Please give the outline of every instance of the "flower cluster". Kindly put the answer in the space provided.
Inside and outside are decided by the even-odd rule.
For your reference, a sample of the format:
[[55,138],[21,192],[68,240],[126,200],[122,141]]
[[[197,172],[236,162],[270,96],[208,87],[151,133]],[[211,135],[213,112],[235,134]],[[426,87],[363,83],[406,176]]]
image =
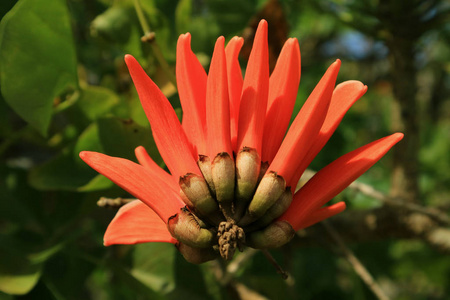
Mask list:
[[304,171],[332,135],[346,112],[366,91],[368,87],[357,81],[346,81],[334,87],[341,62],[337,60],[330,66],[308,98],[288,130],[300,79],[300,53],[298,41],[292,37],[285,43],[273,72],[269,77],[267,30],[267,22],[262,20],[258,26],[244,79],[239,65],[238,56],[244,40],[238,37],[231,39],[226,46],[224,36],[217,39],[208,75],[190,48],[190,34],[180,35],[177,47],[176,75],[183,116],[182,125],[167,99],[132,56],[126,55],[125,60],[151,126],[154,139],[170,174],[158,166],[141,146],[135,150],[138,163],[93,152],[81,152],[80,157],[93,168],[139,199],[121,207],[105,233],[104,245],[155,242],[173,243],[189,262],[201,263],[221,256],[225,259],[231,259],[236,249],[247,247],[262,249],[279,247],[290,241],[295,232],[339,213],[345,209],[345,203],[341,202],[328,206],[323,206],[367,170],[404,136],[399,132],[359,148],[339,158],[322,169],[296,192],[296,185]]

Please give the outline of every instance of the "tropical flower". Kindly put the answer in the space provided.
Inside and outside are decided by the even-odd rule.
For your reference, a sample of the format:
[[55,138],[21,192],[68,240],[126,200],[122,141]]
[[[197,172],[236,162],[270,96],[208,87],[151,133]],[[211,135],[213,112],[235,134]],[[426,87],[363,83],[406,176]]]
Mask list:
[[244,40],[236,36],[224,47],[224,37],[217,38],[208,76],[191,49],[189,33],[179,36],[177,48],[176,76],[183,113],[182,125],[167,99],[132,56],[126,55],[125,60],[151,126],[154,139],[170,174],[158,166],[141,146],[135,150],[139,164],[124,159],[93,152],[80,152],[81,158],[93,168],[139,199],[123,206],[107,228],[104,239],[105,245],[153,242],[174,243],[189,262],[200,263],[220,256],[229,260],[236,250],[246,246],[262,249],[279,247],[290,241],[296,232],[341,212],[345,209],[345,203],[341,202],[328,206],[323,206],[366,171],[404,136],[399,132],[363,146],[339,158],[322,169],[296,192],[296,185],[304,171],[332,135],[346,112],[366,91],[367,87],[359,81],[346,81],[334,87],[341,63],[339,59],[331,65],[306,101],[285,135],[293,110],[300,78],[300,54],[298,42],[294,37],[285,43],[273,73],[269,77],[267,31],[267,22],[262,20],[258,27],[244,79],[238,61],[238,55]]

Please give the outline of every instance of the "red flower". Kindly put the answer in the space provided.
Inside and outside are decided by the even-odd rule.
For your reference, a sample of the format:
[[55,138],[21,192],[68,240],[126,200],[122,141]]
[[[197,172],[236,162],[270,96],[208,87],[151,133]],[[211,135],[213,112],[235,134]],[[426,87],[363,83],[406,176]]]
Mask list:
[[368,87],[357,81],[346,81],[334,87],[340,64],[339,59],[330,66],[299,112],[286,134],[296,97],[300,76],[300,53],[297,40],[291,38],[285,43],[273,73],[269,78],[267,32],[267,22],[263,20],[259,24],[245,76],[243,80],[237,56],[244,40],[235,36],[224,48],[224,38],[220,37],[216,43],[208,76],[190,48],[190,34],[181,35],[178,41],[176,73],[180,98],[184,115],[181,125],[169,102],[132,56],[126,55],[125,60],[152,128],[154,139],[170,173],[166,172],[153,162],[143,147],[136,148],[136,156],[140,164],[94,152],[81,152],[80,157],[93,168],[139,199],[122,207],[105,232],[105,245],[151,242],[165,242],[177,244],[182,254],[191,262],[202,262],[217,256],[217,249],[224,258],[231,258],[236,247],[249,246],[257,248],[278,247],[289,241],[297,230],[310,226],[343,211],[346,204],[342,202],[329,206],[323,206],[375,163],[404,136],[399,133],[380,139],[342,156],[321,170],[298,191],[293,193],[299,178],[336,129],[346,112],[366,91]]

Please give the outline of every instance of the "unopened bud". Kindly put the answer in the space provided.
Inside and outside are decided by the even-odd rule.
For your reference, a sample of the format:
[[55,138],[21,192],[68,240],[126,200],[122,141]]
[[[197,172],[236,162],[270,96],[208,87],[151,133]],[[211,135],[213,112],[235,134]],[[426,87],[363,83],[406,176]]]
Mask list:
[[212,176],[211,169],[211,162],[209,157],[204,155],[199,155],[199,159],[197,163],[202,174],[207,183],[213,197],[215,196],[215,188]]
[[234,195],[235,177],[235,165],[233,160],[231,156],[226,152],[222,152],[217,155],[214,159],[211,166],[213,180],[216,191],[216,195],[219,205],[224,213],[226,217],[231,217],[232,212]]
[[270,207],[272,207],[281,196],[285,190],[286,186],[285,180],[275,172],[271,171],[266,173],[259,184],[255,193],[252,199],[248,208],[248,214],[249,218],[243,217],[247,220],[246,224],[238,223],[242,226],[245,226],[251,222],[256,220],[263,216]]
[[285,221],[276,221],[265,228],[261,230],[250,233],[247,235],[246,240],[247,245],[253,248],[262,249],[277,248],[282,246],[291,240],[295,236],[295,231],[289,223]]
[[197,248],[189,246],[183,243],[178,243],[176,246],[178,250],[189,263],[195,264],[199,264],[212,260],[216,259],[219,255],[212,247],[206,248]]
[[271,208],[269,208],[264,215],[252,224],[250,226],[247,230],[252,231],[255,229],[266,227],[268,225],[274,220],[282,215],[289,207],[291,203],[293,198],[293,194],[290,188],[291,187],[287,187],[284,192]]
[[202,248],[211,247],[216,240],[215,233],[207,229],[201,228],[201,227],[193,215],[186,208],[182,208],[179,213],[169,218],[168,223],[168,229],[171,234],[175,238],[179,241],[187,245],[194,247]]
[[180,177],[179,184],[183,193],[179,193],[182,197],[184,196],[188,198],[192,206],[190,206],[193,210],[201,216],[206,218],[214,224],[218,224],[225,219],[221,215],[217,201],[212,197],[205,179],[201,176],[191,173],[189,173],[184,176]]
[[261,162],[260,157],[255,148],[244,147],[237,155],[236,160],[236,183],[235,196],[236,200],[235,207],[236,205],[235,219],[240,219],[247,207],[255,191],[257,185],[260,172]]

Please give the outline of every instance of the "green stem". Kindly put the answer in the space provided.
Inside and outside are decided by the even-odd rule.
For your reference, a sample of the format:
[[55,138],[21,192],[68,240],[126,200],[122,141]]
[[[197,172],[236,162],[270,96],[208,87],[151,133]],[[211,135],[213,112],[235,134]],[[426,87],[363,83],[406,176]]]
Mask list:
[[134,0],[134,4],[139,21],[144,32],[144,34],[152,33],[149,25],[146,19],[142,8],[139,0]]
[[164,57],[160,48],[155,39],[155,33],[151,31],[150,26],[146,19],[141,5],[139,0],[134,0],[134,6],[141,26],[144,33],[144,35],[141,40],[149,43],[152,49],[154,55],[171,83],[177,88],[176,78],[172,70]]
[[59,291],[55,285],[52,281],[48,276],[44,275],[42,278],[42,280],[45,285],[50,292],[56,300],[66,300],[66,299]]

